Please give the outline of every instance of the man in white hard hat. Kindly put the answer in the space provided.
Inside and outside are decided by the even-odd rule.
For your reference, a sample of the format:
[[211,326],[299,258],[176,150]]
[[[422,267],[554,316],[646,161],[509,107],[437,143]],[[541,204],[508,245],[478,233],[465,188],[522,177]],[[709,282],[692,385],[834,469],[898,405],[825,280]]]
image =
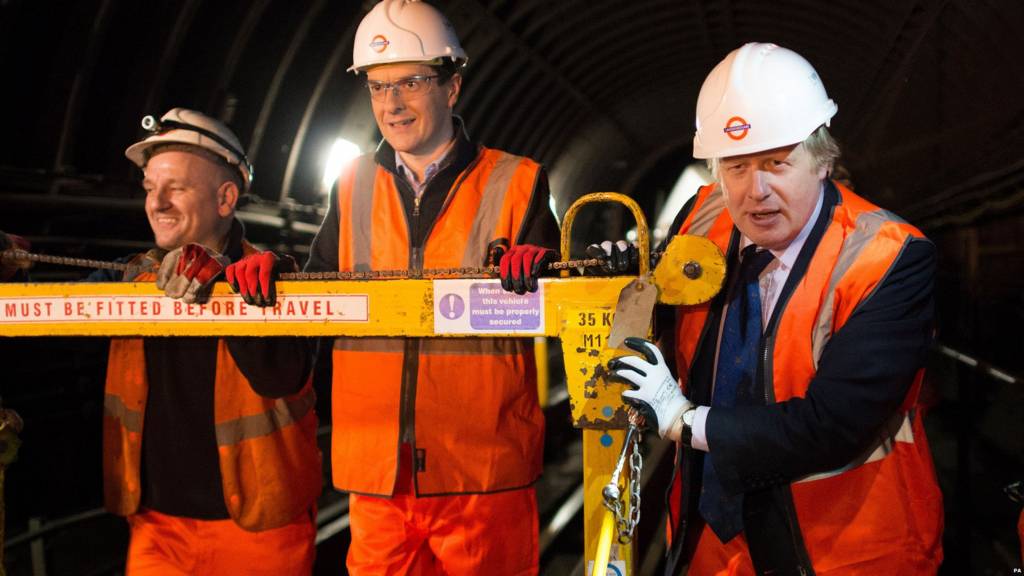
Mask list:
[[[536,574],[538,558],[538,518],[533,484],[541,472],[544,418],[537,401],[535,366],[530,339],[337,338],[333,350],[333,485],[349,493],[352,539],[347,564],[351,574]],[[484,147],[470,140],[459,117],[452,115],[462,87],[461,69],[468,59],[449,21],[429,3],[408,0],[386,0],[372,7],[355,34],[352,71],[365,76],[374,116],[384,139],[375,153],[358,158],[342,171],[330,197],[329,211],[311,249],[308,271],[356,271],[461,267],[501,263],[503,285],[522,293],[536,287],[538,274],[554,256],[559,231],[550,207],[546,172],[533,160]],[[237,289],[252,302],[266,301],[266,286],[248,281],[260,272],[238,275]],[[258,261],[249,268],[264,271]]]
[[709,305],[678,309],[675,328],[661,338],[662,348],[673,353],[674,368],[652,342],[630,338],[626,344],[641,355],[616,358],[609,364],[615,375],[635,386],[622,397],[643,411],[661,436],[678,442],[681,452],[669,497],[670,575],[688,564],[688,574],[935,574],[941,561],[942,503],[917,405],[925,355],[930,342],[935,248],[917,229],[828,178],[840,150],[826,128],[837,109],[812,66],[796,52],[770,44],[751,43],[731,52],[706,78],[698,98],[694,156],[707,160],[718,182],[702,188],[677,217],[670,234],[694,234],[712,239],[727,255],[730,273],[722,293]]
[[[128,575],[310,574],[315,550],[314,506],[322,488],[310,363],[293,361],[304,356],[305,341],[289,338],[181,338],[113,338],[107,373],[104,421],[104,479],[106,507],[113,513],[127,516],[131,529],[127,568]],[[158,121],[148,116],[142,123],[150,134],[126,150],[126,156],[142,169],[146,211],[157,248],[129,259],[136,272],[122,274],[99,270],[89,278],[95,281],[155,281],[171,296],[192,302],[215,280],[228,262],[260,254],[245,240],[242,225],[235,217],[235,205],[251,184],[252,169],[235,134],[223,123],[193,110],[174,108]]]

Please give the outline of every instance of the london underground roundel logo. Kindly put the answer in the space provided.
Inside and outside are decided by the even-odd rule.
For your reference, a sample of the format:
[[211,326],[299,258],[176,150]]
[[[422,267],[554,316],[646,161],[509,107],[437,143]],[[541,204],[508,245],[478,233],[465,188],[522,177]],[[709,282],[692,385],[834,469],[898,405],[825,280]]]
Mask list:
[[390,43],[383,35],[374,36],[369,45],[371,49],[378,53],[382,53],[386,50]]
[[735,116],[728,120],[724,129],[723,130],[728,137],[734,140],[742,140],[748,133],[751,127],[749,123],[741,117]]

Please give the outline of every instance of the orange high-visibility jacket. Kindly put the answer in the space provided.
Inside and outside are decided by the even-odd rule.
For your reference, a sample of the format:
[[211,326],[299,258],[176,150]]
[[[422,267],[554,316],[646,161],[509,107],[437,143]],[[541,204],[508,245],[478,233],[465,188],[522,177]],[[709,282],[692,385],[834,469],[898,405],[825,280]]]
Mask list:
[[[298,393],[282,398],[267,398],[256,394],[232,357],[224,340],[219,339],[217,349],[214,401],[215,428],[224,498],[229,515],[242,529],[257,531],[283,526],[314,505],[321,491],[321,468],[316,436],[315,396],[311,377]],[[141,496],[140,461],[148,387],[143,338],[116,338],[111,340],[104,405],[104,487],[106,508],[114,514],[129,515],[138,511]],[[152,280],[155,276],[150,273],[137,276],[136,281]],[[245,244],[246,254],[253,249]]]
[[[915,573],[934,573],[941,560],[942,506],[920,415],[915,408],[924,370],[919,370],[901,406],[867,452],[843,467],[806,476],[788,484],[791,495],[789,514],[798,531],[795,544],[804,548],[796,553],[820,572],[856,568],[857,573],[897,574],[913,565]],[[826,344],[883,280],[909,240],[924,238],[915,228],[837,184],[838,198],[827,224],[804,274],[787,300],[785,294],[773,316],[779,319],[775,333],[766,333],[770,354],[759,359],[769,405],[805,396]],[[703,186],[678,233],[707,236],[726,254],[739,237],[717,185]],[[689,388],[688,375],[702,346],[716,346],[716,327],[707,325],[711,303],[679,310],[676,331],[677,367],[683,379],[684,393]],[[695,553],[721,556],[721,544],[712,536]],[[747,530],[746,542],[765,537]]]
[[[531,340],[507,338],[336,338],[333,353],[333,418],[332,463],[335,487],[360,494],[391,495],[395,484],[401,442],[413,446],[416,459],[414,482],[417,495],[481,493],[524,487],[533,483],[541,472],[544,420],[537,399],[535,366]],[[481,147],[475,160],[455,179],[436,221],[420,223],[431,228],[423,249],[411,247],[409,225],[393,176],[369,154],[352,163],[338,180],[338,262],[340,271],[481,266],[488,257],[488,245],[497,240],[517,238],[540,171],[539,165],[527,158]]]

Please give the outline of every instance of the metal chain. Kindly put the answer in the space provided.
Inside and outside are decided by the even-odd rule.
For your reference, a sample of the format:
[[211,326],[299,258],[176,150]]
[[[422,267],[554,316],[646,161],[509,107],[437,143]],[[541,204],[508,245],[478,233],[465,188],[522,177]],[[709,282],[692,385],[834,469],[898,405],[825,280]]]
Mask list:
[[[416,270],[403,269],[356,272],[339,271],[282,273],[277,276],[281,280],[359,280],[404,279],[467,278],[491,278],[499,276],[500,270],[498,266],[485,266],[481,267],[459,267]],[[37,254],[18,249],[0,250],[0,260],[14,263],[28,261],[76,267],[125,271],[134,271],[138,268],[124,263]],[[546,269],[556,271],[570,269],[579,269],[601,266],[602,260],[598,258],[592,258],[549,263]]]
[[[641,480],[643,460],[640,448],[642,437],[643,419],[634,410],[630,410],[630,424],[624,440],[623,448],[609,482],[602,491],[605,506],[611,510],[615,518],[618,534],[618,541],[622,544],[628,544],[632,539],[634,531],[640,520],[641,506]],[[624,502],[621,497],[621,491],[619,487],[619,479],[625,463],[627,452],[629,456],[629,473],[627,477],[627,489],[630,500],[630,511],[628,517],[623,513]]]
[[[399,269],[391,270],[379,270],[360,272],[347,272],[341,271],[284,273],[278,275],[280,280],[365,280],[388,279],[426,279],[449,278],[491,278],[499,276],[500,272],[499,266],[484,266],[482,267],[464,267],[438,268],[418,270]],[[576,268],[592,267],[601,265],[601,259],[594,258],[561,262],[554,262],[547,265],[546,269],[555,271]]]
[[16,264],[20,261],[24,261],[45,263],[61,265],[65,266],[126,271],[133,267],[126,263],[111,262],[96,260],[49,255],[35,254],[19,249],[9,249],[0,252],[0,261],[4,261]]
[[637,433],[633,436],[632,451],[630,458],[630,488],[631,506],[628,522],[619,522],[619,543],[626,544],[632,539],[633,533],[640,520],[641,508],[641,477],[643,465],[643,458],[640,448],[642,440],[642,429],[638,428]]

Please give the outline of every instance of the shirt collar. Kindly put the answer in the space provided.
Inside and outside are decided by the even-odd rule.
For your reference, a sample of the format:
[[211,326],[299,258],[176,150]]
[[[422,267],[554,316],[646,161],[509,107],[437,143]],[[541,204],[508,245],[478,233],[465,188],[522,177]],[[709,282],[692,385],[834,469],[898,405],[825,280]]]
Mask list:
[[[820,185],[818,198],[814,210],[796,238],[785,248],[781,250],[771,250],[773,256],[779,261],[780,265],[783,269],[788,269],[792,267],[821,212],[824,196],[824,180]],[[753,242],[744,235],[741,240],[741,250]]]
[[396,169],[410,184],[412,184],[418,195],[421,191],[434,175],[449,164],[453,156],[452,152],[459,137],[457,130],[453,135],[452,139],[447,145],[443,153],[435,160],[428,164],[424,170],[424,176],[422,181],[418,181],[413,170],[406,164],[397,150],[394,152]]

